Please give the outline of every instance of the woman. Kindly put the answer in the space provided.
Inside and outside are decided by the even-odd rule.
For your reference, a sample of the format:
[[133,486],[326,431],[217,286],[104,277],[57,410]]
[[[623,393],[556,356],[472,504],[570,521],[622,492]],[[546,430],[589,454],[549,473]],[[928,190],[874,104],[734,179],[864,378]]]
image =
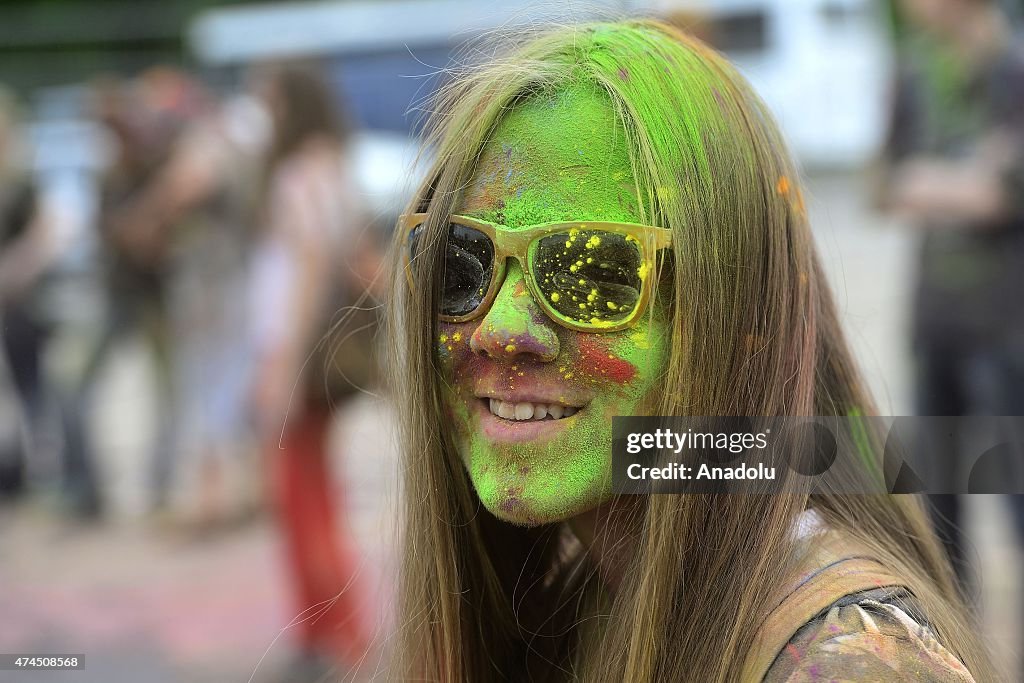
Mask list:
[[57,254],[54,216],[48,210],[30,174],[22,143],[21,109],[15,97],[0,86],[0,375],[10,374],[10,380],[21,409],[11,412],[23,414],[30,440],[28,449],[19,437],[21,432],[15,415],[0,421],[0,502],[23,493],[32,443],[39,436],[47,389],[43,376],[42,359],[49,333],[42,307],[40,285]]
[[344,153],[347,136],[326,85],[307,66],[285,65],[270,69],[263,89],[274,128],[265,170],[264,236],[256,254],[254,290],[256,365],[253,399],[259,430],[266,451],[296,596],[296,625],[301,653],[296,665],[307,673],[332,668],[335,663],[353,664],[366,653],[369,628],[357,584],[358,552],[347,528],[335,525],[344,501],[335,500],[340,490],[330,473],[327,449],[331,410],[357,388],[327,372],[328,351],[334,351],[327,337],[333,315],[360,293],[349,277],[363,220],[362,209]]
[[[630,22],[563,29],[529,40],[509,57],[460,80],[445,92],[434,139],[439,154],[400,229],[396,302],[392,324],[406,463],[404,537],[395,677],[413,680],[759,681],[804,680],[990,680],[942,556],[916,498],[905,496],[610,495],[611,415],[843,415],[872,409],[838,325],[833,302],[813,248],[794,171],[767,111],[731,66],[704,45],[659,23]],[[840,568],[857,558],[870,563],[871,592]],[[808,615],[785,600],[830,599]],[[565,222],[553,241],[540,225]],[[810,581],[820,595],[800,591]]]

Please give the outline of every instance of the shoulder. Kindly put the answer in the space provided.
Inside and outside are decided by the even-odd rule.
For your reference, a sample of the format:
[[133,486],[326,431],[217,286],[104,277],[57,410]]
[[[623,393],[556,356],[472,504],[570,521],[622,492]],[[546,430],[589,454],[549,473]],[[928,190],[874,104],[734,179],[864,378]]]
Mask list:
[[344,156],[343,150],[336,141],[318,137],[305,142],[281,162],[281,170],[283,174],[302,177],[336,176],[340,171]]
[[796,683],[824,680],[910,682],[972,683],[974,679],[960,661],[938,642],[921,613],[915,599],[904,588],[892,587],[871,590],[845,596],[802,626],[778,655],[764,679],[765,683]]
[[307,202],[316,200],[318,196],[325,193],[334,194],[345,188],[347,177],[346,159],[342,151],[335,145],[325,141],[312,141],[281,161],[271,175],[271,186],[285,196],[300,197]]

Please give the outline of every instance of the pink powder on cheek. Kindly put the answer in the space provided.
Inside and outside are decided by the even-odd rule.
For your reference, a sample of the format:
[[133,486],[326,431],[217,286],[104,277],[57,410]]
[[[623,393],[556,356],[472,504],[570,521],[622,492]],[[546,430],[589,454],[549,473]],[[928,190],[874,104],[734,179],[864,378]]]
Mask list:
[[596,335],[581,335],[578,342],[578,348],[580,356],[580,365],[584,372],[596,379],[606,379],[619,384],[625,384],[632,380],[636,373],[636,367],[631,363],[621,358],[616,357],[609,350],[607,343]]

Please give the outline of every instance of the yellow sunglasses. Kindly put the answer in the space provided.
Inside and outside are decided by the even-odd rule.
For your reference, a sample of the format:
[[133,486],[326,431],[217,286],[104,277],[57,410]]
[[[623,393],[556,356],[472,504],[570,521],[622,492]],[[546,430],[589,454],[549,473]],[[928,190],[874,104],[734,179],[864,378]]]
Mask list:
[[[439,317],[446,322],[462,322],[474,319],[488,310],[504,281],[507,258],[514,258],[520,263],[529,290],[544,312],[556,323],[570,329],[586,332],[611,332],[629,327],[642,315],[652,294],[657,251],[672,246],[672,230],[660,227],[618,222],[582,221],[547,223],[518,229],[458,215],[448,218],[446,249]],[[407,275],[412,286],[412,263],[422,251],[428,213],[402,215],[398,226],[403,232]]]

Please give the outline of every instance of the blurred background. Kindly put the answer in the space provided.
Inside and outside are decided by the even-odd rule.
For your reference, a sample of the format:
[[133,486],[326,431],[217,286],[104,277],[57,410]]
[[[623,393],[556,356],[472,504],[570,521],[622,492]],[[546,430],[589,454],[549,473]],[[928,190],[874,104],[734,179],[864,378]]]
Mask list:
[[[382,0],[286,2],[12,0],[0,4],[0,519],[0,652],[85,652],[89,681],[309,681],[342,679],[358,666],[367,642],[388,629],[397,473],[390,406],[375,390],[373,337],[380,253],[417,178],[418,129],[449,64],[473,62],[465,41],[522,26],[638,13],[658,15],[706,39],[733,60],[771,106],[808,178],[806,203],[847,329],[884,415],[1024,414],[1023,298],[1024,154],[1024,61],[1016,59],[1022,0],[680,0],[567,3]],[[1022,669],[1021,506],[1002,496],[936,500],[986,634],[1009,679]],[[2,680],[62,680],[70,674],[0,672]],[[347,334],[328,348],[316,342],[339,321]],[[371,679],[375,654],[368,654],[352,680]]]

